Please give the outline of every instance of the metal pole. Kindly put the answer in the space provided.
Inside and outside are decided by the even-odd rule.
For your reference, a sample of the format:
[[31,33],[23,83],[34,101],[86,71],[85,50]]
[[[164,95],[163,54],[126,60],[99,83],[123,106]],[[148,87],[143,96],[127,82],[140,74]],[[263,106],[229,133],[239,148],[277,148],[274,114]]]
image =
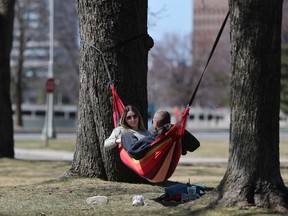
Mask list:
[[[52,92],[47,92],[46,97],[47,97],[46,104],[46,111],[44,127],[42,133],[45,137],[46,143],[47,146],[48,144],[48,139],[51,138],[56,138],[56,134],[54,126],[54,103],[53,98],[54,100],[54,93]],[[49,8],[50,12],[49,27],[49,39],[50,37],[49,46],[49,55],[48,74],[47,78],[54,78],[53,66],[54,60],[54,0],[50,0]]]

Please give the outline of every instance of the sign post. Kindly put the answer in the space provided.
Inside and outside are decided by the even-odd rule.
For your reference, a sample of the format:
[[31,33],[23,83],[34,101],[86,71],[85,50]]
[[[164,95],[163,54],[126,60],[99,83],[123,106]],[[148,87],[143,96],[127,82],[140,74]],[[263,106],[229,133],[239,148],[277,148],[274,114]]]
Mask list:
[[49,93],[54,93],[56,87],[55,80],[54,78],[48,78],[45,85],[46,89],[46,92]]
[[47,99],[46,106],[46,111],[44,127],[42,131],[42,135],[44,135],[46,146],[48,146],[48,139],[51,138],[56,138],[56,133],[54,127],[54,104],[53,100],[55,88],[55,82],[53,70],[54,50],[54,0],[50,0],[49,3],[50,17],[49,22],[49,35],[50,39],[49,46],[49,53],[48,74],[48,78],[45,84],[46,92],[46,101]]

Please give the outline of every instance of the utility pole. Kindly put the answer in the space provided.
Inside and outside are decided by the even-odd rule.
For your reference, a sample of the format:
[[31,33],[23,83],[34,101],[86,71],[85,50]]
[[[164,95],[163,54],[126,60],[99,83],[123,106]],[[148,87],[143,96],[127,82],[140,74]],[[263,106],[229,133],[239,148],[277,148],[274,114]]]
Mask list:
[[49,55],[48,72],[46,84],[46,111],[44,127],[42,131],[42,136],[44,136],[46,143],[47,146],[49,138],[56,138],[56,134],[54,126],[54,103],[53,99],[54,99],[55,84],[53,67],[54,59],[54,0],[50,0],[49,5],[50,14],[49,25],[49,36],[50,40],[49,45]]

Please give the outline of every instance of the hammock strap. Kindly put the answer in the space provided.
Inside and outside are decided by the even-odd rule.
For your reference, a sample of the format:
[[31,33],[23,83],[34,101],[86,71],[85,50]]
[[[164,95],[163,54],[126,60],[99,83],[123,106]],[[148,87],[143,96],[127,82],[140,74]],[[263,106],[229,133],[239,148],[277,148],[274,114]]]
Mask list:
[[85,42],[83,43],[87,43],[90,47],[94,48],[100,55],[102,63],[103,61],[104,67],[108,77],[109,83],[111,85],[113,84],[110,72],[108,68],[107,63],[104,56],[102,51],[95,46],[88,42],[83,41]]
[[213,45],[212,49],[210,53],[207,61],[203,71],[199,80],[195,89],[189,102],[188,106],[191,106],[193,102],[199,87],[205,72],[207,67],[214,52],[220,38],[222,34],[224,28],[226,24],[227,20],[229,16],[229,11],[228,11],[226,16],[219,31],[215,41]]
[[95,46],[88,42],[82,41],[87,44],[91,47],[94,48],[100,55],[102,63],[103,62],[105,70],[107,74],[110,86],[111,84],[112,86],[113,82],[111,76],[111,74],[108,68],[107,63],[106,61],[103,53],[120,47],[128,43],[137,39],[148,35],[147,33],[144,33],[137,35],[124,41],[120,42],[114,46],[107,49],[108,50],[102,51]]

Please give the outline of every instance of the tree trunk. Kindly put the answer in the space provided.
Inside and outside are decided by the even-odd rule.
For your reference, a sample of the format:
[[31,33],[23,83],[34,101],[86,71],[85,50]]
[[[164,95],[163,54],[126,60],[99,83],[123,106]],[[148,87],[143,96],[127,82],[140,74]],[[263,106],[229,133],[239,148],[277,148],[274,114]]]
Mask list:
[[279,152],[279,113],[280,91],[281,22],[282,14],[282,0],[250,0],[244,1],[234,0],[230,0],[229,4],[231,16],[232,73],[231,82],[231,124],[228,167],[224,177],[214,192],[218,194],[217,202],[232,205],[255,205],[260,207],[275,208],[279,210],[285,210],[284,206],[287,204],[288,194],[280,173]]
[[107,71],[99,53],[93,46],[97,47],[103,54],[115,86],[122,100],[126,105],[131,104],[135,105],[143,115],[144,120],[147,120],[147,62],[149,46],[146,45],[150,38],[147,34],[147,1],[121,0],[117,1],[107,0],[80,0],[77,2],[80,27],[81,44],[80,53],[80,86],[76,145],[76,149],[70,173],[83,176],[96,177],[113,181],[138,182],[147,182],[135,174],[123,164],[120,159],[118,148],[111,151],[105,151],[103,145],[104,141],[110,134],[113,128],[112,115],[112,98]]
[[11,0],[0,0],[0,29],[1,33],[0,38],[0,114],[0,157],[5,157],[14,158],[14,149],[13,128],[12,111],[10,93],[10,54],[12,46],[13,36],[13,29],[14,9],[15,1]]
[[19,2],[16,2],[17,12],[16,17],[18,21],[19,25],[19,37],[18,41],[19,43],[18,54],[19,52],[18,59],[16,68],[15,79],[15,96],[14,100],[15,106],[15,122],[14,122],[16,127],[21,127],[23,126],[22,115],[22,106],[21,108],[22,102],[22,75],[24,60],[24,51],[26,46],[25,35],[26,28],[24,27],[28,27],[25,24],[25,14],[26,10],[20,7]]

